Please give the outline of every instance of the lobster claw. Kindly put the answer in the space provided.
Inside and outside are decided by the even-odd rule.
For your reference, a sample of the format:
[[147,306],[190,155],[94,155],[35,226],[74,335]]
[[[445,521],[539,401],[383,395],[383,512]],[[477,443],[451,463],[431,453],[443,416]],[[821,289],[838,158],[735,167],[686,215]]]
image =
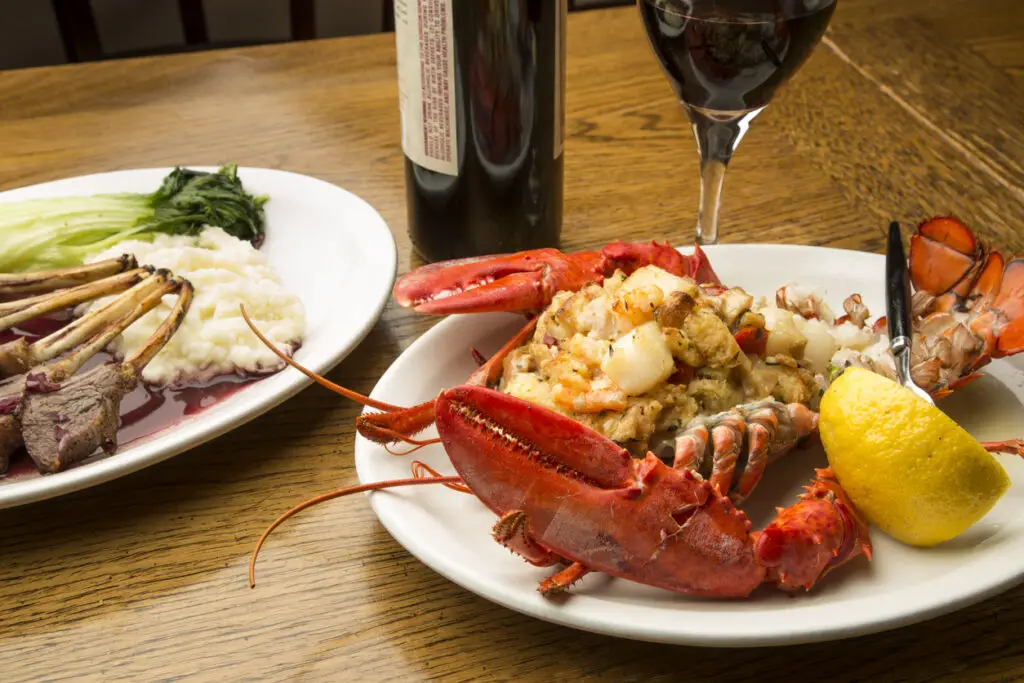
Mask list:
[[556,292],[562,289],[576,289],[599,277],[600,253],[586,252],[568,256],[555,249],[538,249],[509,254],[444,261],[420,267],[401,277],[395,285],[393,294],[399,304],[425,314],[536,310],[545,307]]
[[520,510],[527,521],[527,532],[537,546],[590,569],[651,585],[697,595],[740,597],[749,594],[763,581],[765,571],[756,561],[747,517],[692,471],[669,468],[652,455],[634,461],[624,449],[571,419],[491,389],[463,385],[447,390],[437,400],[437,431],[455,468],[474,494],[499,517]]
[[818,469],[814,480],[807,486],[796,504],[778,511],[778,515],[762,532],[755,532],[755,546],[758,557],[767,570],[767,580],[786,590],[807,589],[837,567],[861,554],[871,559],[872,549],[867,524],[859,515],[830,469]]
[[706,256],[698,247],[692,255],[683,255],[666,244],[639,244],[615,242],[601,250],[568,254],[555,249],[539,249],[509,254],[444,261],[420,267],[402,276],[395,285],[393,294],[399,305],[427,314],[475,313],[505,311],[537,311],[547,306],[558,291],[575,291],[592,282],[598,283],[618,269],[630,273],[640,267],[653,264],[679,275],[691,277],[699,282],[719,282]]

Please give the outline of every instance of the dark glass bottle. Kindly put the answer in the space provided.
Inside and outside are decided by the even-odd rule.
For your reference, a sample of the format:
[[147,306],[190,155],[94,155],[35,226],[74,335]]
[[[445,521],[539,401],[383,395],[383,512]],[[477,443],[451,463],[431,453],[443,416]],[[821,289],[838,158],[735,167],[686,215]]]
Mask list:
[[562,218],[563,168],[565,0],[395,0],[395,18],[409,232],[416,251],[430,261],[558,245]]

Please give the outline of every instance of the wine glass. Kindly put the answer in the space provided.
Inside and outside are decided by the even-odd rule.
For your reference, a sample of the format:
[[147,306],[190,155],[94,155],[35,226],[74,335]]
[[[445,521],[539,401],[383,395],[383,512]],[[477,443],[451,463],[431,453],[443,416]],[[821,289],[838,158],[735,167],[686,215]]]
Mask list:
[[676,92],[691,122],[701,159],[701,195],[696,234],[698,244],[715,244],[718,240],[718,221],[722,187],[728,163],[751,122],[766,106],[775,92],[802,64],[822,37],[835,8],[836,0],[638,0],[639,11],[652,48]]

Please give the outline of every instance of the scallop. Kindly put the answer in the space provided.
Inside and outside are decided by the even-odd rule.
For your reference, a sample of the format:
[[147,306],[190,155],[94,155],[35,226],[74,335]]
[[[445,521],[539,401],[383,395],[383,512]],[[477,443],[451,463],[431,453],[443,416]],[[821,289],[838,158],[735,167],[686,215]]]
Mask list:
[[822,373],[826,370],[830,360],[837,349],[837,344],[832,334],[831,326],[818,320],[808,320],[803,327],[802,333],[807,342],[803,351],[803,359],[814,373]]
[[665,296],[675,291],[683,291],[697,297],[698,289],[695,282],[691,279],[674,275],[656,266],[649,265],[638,269],[629,276],[622,285],[621,290],[623,292],[651,285],[657,285]]
[[797,358],[801,357],[807,340],[798,328],[806,323],[803,319],[784,309],[766,307],[759,312],[765,317],[766,327],[770,332],[767,343],[766,351],[767,355],[775,355],[782,354]]
[[652,321],[637,327],[614,342],[608,356],[602,364],[602,369],[608,377],[618,385],[627,395],[636,396],[646,393],[667,380],[674,370],[674,362],[665,337],[656,322]]

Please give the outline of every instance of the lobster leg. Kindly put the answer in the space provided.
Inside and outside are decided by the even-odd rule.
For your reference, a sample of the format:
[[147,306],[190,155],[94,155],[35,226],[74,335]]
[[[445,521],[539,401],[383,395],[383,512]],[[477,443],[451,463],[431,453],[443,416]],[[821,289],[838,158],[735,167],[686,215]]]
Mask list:
[[494,540],[535,566],[550,566],[559,562],[560,558],[535,542],[528,532],[528,519],[526,513],[521,510],[512,510],[501,516],[492,529],[492,535]]
[[[382,445],[400,441],[420,446],[423,442],[411,438],[434,423],[434,401],[431,400],[411,407],[401,407],[395,406],[382,412],[374,413],[364,413],[356,417],[357,432],[366,438]],[[350,397],[358,402],[363,403],[359,397]]]
[[573,563],[551,576],[541,581],[538,587],[538,591],[546,597],[549,597],[567,591],[573,584],[577,582],[591,571],[582,564],[578,562]]
[[982,446],[991,453],[996,453],[1015,454],[1024,457],[1024,439],[1009,440],[994,442],[981,442]]
[[[408,408],[391,406],[378,413],[365,413],[357,417],[357,429],[362,436],[379,443],[391,443],[397,440],[411,442],[409,438],[429,427],[434,421],[434,400]],[[467,381],[470,385],[490,386],[496,384],[502,374],[504,360],[512,351],[526,343],[533,335],[536,327],[537,319],[533,318],[496,353],[473,372]],[[349,397],[361,402],[362,396],[357,394]]]

